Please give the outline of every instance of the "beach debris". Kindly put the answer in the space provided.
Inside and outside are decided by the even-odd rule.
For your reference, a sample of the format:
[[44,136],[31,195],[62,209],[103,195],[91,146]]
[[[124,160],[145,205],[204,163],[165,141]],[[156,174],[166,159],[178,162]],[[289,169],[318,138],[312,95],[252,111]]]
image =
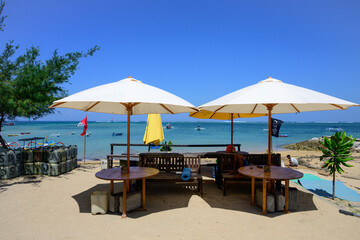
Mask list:
[[358,214],[348,211],[340,209],[339,208],[339,213],[340,213],[351,216],[360,217],[360,214]]

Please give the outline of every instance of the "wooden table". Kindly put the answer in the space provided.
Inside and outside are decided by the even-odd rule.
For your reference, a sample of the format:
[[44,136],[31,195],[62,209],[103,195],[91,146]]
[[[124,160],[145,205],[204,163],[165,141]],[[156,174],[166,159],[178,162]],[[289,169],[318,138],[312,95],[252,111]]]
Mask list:
[[149,177],[153,176],[159,173],[159,170],[153,168],[143,167],[130,167],[129,173],[121,173],[121,168],[113,168],[102,170],[96,173],[95,176],[98,178],[106,180],[110,180],[110,193],[114,195],[114,181],[123,181],[123,205],[122,218],[126,218],[126,202],[127,186],[129,182],[133,180],[142,179],[142,208],[138,210],[146,210],[145,205],[145,179]]
[[289,168],[285,168],[276,166],[270,166],[270,172],[264,172],[264,168],[260,168],[256,166],[245,166],[238,169],[239,173],[244,175],[250,177],[252,182],[251,191],[252,195],[251,204],[255,206],[255,178],[263,179],[263,209],[262,213],[265,214],[267,213],[266,209],[267,203],[266,193],[267,193],[266,182],[268,179],[270,183],[272,181],[270,180],[285,181],[285,207],[284,212],[289,213],[289,180],[294,179],[298,179],[303,177],[303,173]]

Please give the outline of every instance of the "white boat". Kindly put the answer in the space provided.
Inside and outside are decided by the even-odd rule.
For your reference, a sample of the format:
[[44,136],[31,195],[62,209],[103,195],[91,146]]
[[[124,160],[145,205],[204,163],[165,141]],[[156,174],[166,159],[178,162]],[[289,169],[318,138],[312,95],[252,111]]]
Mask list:
[[326,131],[335,132],[344,131],[342,128],[326,128]]

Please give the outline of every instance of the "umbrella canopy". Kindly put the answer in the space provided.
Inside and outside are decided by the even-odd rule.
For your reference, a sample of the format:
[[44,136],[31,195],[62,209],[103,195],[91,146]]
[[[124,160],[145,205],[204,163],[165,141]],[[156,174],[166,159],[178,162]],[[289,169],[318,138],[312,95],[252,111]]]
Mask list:
[[148,117],[147,121],[147,125],[144,136],[143,141],[145,144],[149,144],[152,143],[155,145],[157,145],[164,140],[163,126],[162,125],[161,118],[160,114],[149,114]]
[[266,116],[266,114],[248,114],[232,113],[218,112],[214,112],[203,110],[201,110],[197,112],[193,112],[188,115],[191,117],[201,119],[211,119],[224,120],[228,120],[240,118],[250,118],[257,117]]
[[247,114],[233,113],[213,112],[205,110],[200,110],[202,111],[190,113],[189,116],[194,118],[203,119],[207,119],[226,120],[231,120],[231,145],[233,145],[233,119],[242,118],[250,118],[257,117],[266,116],[266,114]]
[[140,114],[163,113],[172,114],[198,111],[198,109],[190,103],[179,97],[163,90],[143,83],[131,77],[129,77],[120,81],[91,88],[56,101],[49,108],[67,108],[76,109],[88,112],[95,112],[115,114],[127,114],[127,164],[128,170],[130,165],[130,116]]
[[85,90],[56,101],[49,107],[54,108],[67,108],[76,109],[89,112],[95,112],[115,114],[128,114],[128,108],[131,108],[131,115],[158,113],[173,114],[197,111],[197,108],[190,103],[179,97],[163,90],[143,83],[131,77],[119,81],[102,85]]
[[268,114],[269,120],[269,144],[268,148],[269,160],[269,166],[271,163],[271,114],[284,113],[298,113],[306,111],[338,110],[339,109],[345,110],[352,106],[360,106],[360,105],[337,98],[318,92],[308,89],[289,84],[283,83],[282,81],[269,77],[269,78],[258,83],[241,89],[214,100],[199,107],[200,109],[219,113],[235,113],[258,114]]

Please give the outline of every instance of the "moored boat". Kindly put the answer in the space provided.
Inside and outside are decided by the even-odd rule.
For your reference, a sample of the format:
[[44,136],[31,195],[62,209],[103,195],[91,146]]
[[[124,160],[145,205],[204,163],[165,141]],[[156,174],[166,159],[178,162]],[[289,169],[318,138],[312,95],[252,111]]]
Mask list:
[[279,137],[286,137],[290,136],[286,133],[284,134],[280,134]]
[[122,133],[117,133],[113,132],[112,135],[113,136],[122,136],[124,134]]

